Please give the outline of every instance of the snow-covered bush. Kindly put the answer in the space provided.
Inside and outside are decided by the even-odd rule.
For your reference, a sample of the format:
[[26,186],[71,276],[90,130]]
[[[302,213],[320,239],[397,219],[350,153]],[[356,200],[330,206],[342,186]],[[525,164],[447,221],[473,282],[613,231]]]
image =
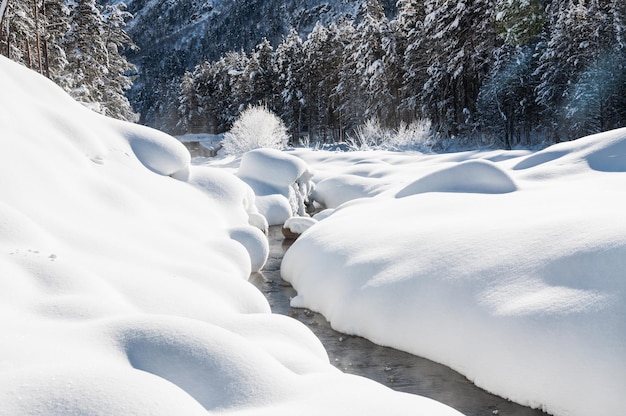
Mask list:
[[252,106],[243,111],[233,125],[230,131],[226,133],[222,143],[226,153],[233,155],[240,155],[248,151],[259,148],[268,148],[281,149],[287,146],[288,140],[288,135],[287,130],[283,121],[264,106]]
[[427,120],[418,120],[408,124],[402,122],[397,129],[387,129],[381,126],[379,120],[375,118],[371,118],[355,130],[355,137],[349,139],[348,143],[353,150],[369,150],[374,149],[397,150],[431,150],[433,143],[433,136],[431,130],[431,123]]

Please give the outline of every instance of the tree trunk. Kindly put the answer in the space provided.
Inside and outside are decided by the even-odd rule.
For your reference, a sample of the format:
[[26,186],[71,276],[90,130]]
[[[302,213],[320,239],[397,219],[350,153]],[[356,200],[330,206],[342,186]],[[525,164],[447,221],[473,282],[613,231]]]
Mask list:
[[[50,67],[49,59],[48,42],[45,36],[42,42],[42,47],[43,69],[43,74],[48,78],[50,78],[50,70],[49,65]],[[47,21],[46,16],[45,0],[42,4],[42,15],[45,23]],[[47,27],[44,30],[47,36]]]
[[42,57],[41,50],[41,40],[39,26],[39,12],[38,7],[37,0],[33,0],[33,8],[35,24],[36,46],[35,44],[36,50],[36,55],[38,70],[43,75]]
[[[4,20],[5,11],[6,11],[8,4],[8,0],[0,0],[0,40],[2,37],[2,32]],[[9,28],[7,24],[7,31],[6,29],[7,37],[6,41],[7,45],[7,52],[6,54],[7,58],[10,54],[9,43]],[[2,53],[1,49],[0,51],[0,55]]]

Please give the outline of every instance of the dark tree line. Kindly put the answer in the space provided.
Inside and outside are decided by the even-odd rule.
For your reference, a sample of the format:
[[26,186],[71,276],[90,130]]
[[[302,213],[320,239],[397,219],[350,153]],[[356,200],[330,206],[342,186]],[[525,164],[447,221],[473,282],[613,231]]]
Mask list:
[[122,54],[126,48],[133,48],[134,44],[125,31],[125,22],[130,17],[123,4],[102,7],[94,0],[0,0],[0,53],[46,76],[62,87],[76,99],[98,112],[115,118],[134,121],[137,117],[124,93],[132,86],[134,67]]
[[626,125],[626,3],[622,0],[398,0],[396,17],[389,19],[378,0],[366,0],[363,18],[357,22],[343,21],[327,25],[318,24],[305,39],[293,30],[274,48],[265,38],[251,52],[233,51],[214,61],[206,61],[186,73],[180,86],[179,128],[183,131],[226,131],[241,111],[249,105],[263,103],[284,120],[294,138],[306,136],[313,140],[338,141],[372,117],[387,129],[397,129],[401,124],[419,120],[429,120],[436,136],[497,143],[504,147],[574,139],[580,136]]

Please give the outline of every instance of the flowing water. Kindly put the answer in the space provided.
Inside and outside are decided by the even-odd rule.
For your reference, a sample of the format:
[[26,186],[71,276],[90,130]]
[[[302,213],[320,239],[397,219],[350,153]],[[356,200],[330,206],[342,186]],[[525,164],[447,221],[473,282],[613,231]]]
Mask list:
[[280,266],[283,256],[292,241],[282,239],[281,227],[270,227],[269,237],[270,245],[270,257],[262,272],[253,274],[249,280],[266,295],[273,312],[290,316],[302,322],[313,331],[325,347],[332,363],[344,372],[370,378],[395,390],[416,394],[431,398],[446,404],[469,416],[486,416],[490,415],[509,416],[546,416],[543,412],[513,403],[480,389],[463,376],[447,367],[404,352],[374,344],[364,338],[347,335],[334,331],[323,316],[305,309],[295,309],[290,307],[290,299],[296,295],[295,290],[280,277]]

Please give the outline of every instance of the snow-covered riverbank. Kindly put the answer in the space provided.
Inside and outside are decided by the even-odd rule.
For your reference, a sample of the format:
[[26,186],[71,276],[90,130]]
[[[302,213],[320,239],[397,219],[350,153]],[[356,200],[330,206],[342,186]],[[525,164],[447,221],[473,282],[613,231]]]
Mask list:
[[338,154],[300,150],[291,153],[305,160],[316,174],[316,198],[335,210],[300,237],[285,256],[282,273],[298,292],[291,305],[320,311],[337,330],[359,336],[446,364],[489,391],[531,407],[539,407],[558,415],[620,414],[626,403],[626,318],[626,128],[556,145],[541,151],[479,151],[434,155],[369,152]]
[[280,263],[284,254],[294,241],[284,239],[280,226],[271,227],[268,237],[270,244],[270,254],[267,265],[261,272],[252,274],[249,280],[267,296],[273,312],[283,314],[294,318],[305,324],[320,340],[328,353],[331,363],[342,371],[372,379],[395,390],[425,396],[446,404],[460,411],[467,416],[480,416],[492,414],[524,416],[537,416],[546,415],[539,410],[527,408],[487,392],[477,387],[463,376],[447,367],[423,358],[391,348],[377,345],[361,337],[347,335],[333,330],[323,316],[307,309],[299,309],[290,307],[290,299],[296,296],[297,292],[286,282],[280,278]]

